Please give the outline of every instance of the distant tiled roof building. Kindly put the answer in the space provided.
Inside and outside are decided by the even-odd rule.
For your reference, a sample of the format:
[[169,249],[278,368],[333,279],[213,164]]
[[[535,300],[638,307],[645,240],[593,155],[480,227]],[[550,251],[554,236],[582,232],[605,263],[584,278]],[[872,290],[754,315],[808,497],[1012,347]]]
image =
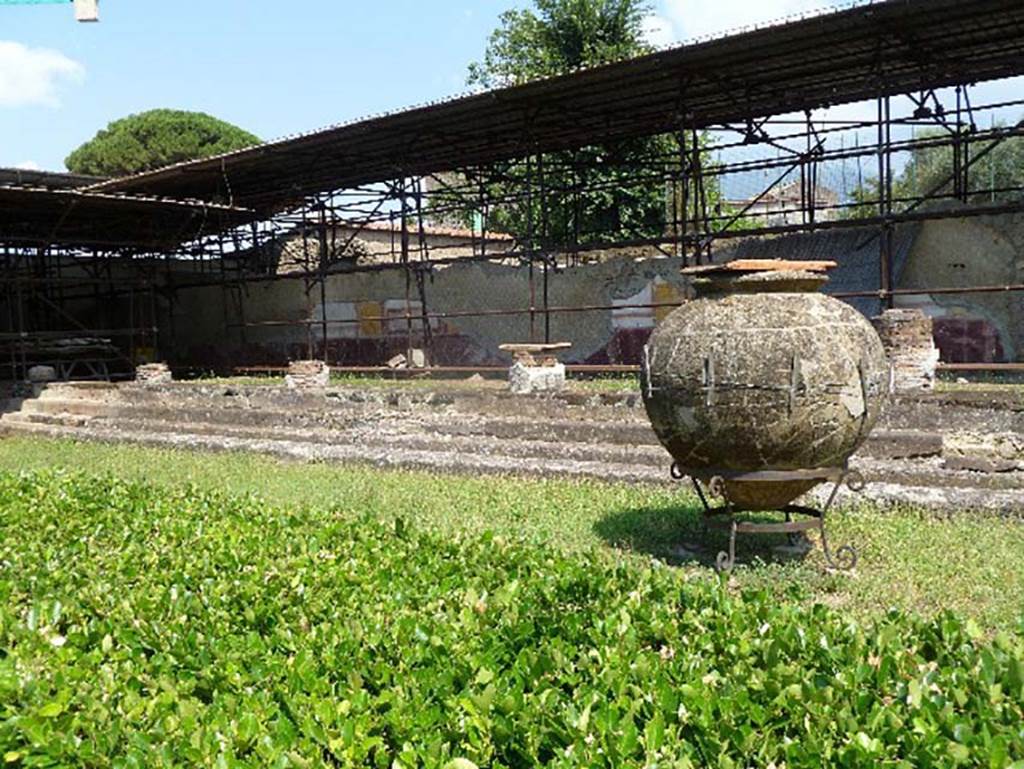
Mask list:
[[[730,200],[727,204],[738,212],[746,210],[744,218],[745,226],[779,226],[802,223],[804,206],[801,181],[793,181],[769,191],[759,198],[740,200]],[[836,192],[824,186],[818,186],[814,191],[813,207],[818,221],[830,221],[836,219],[840,198]]]

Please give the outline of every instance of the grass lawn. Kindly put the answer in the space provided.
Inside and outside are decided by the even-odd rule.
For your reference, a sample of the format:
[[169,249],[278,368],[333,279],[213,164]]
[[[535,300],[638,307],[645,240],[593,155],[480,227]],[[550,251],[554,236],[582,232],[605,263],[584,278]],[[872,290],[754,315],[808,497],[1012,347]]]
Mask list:
[[942,393],[993,393],[1003,396],[1014,395],[1024,401],[1024,383],[1018,374],[1001,378],[993,377],[985,379],[978,379],[971,381],[954,379],[947,376],[937,379],[935,386],[936,391]]
[[[347,466],[284,463],[265,457],[237,454],[213,454],[20,438],[0,440],[0,470],[72,469],[168,487],[194,486],[236,494],[250,494],[291,509],[305,508],[350,520],[366,516],[387,523],[400,518],[415,528],[445,536],[493,533],[512,541],[547,544],[588,559],[623,560],[644,566],[653,559],[672,564],[672,548],[684,541],[702,541],[707,557],[705,564],[679,564],[679,570],[696,579],[715,579],[708,564],[725,539],[714,533],[701,540],[697,502],[687,491],[589,482],[456,477]],[[854,575],[825,573],[817,550],[803,562],[778,563],[771,553],[778,540],[741,540],[734,586],[765,588],[783,600],[806,604],[820,602],[865,620],[895,608],[930,616],[947,609],[972,618],[989,632],[1012,626],[1024,615],[1024,522],[962,513],[941,519],[910,509],[883,510],[864,506],[837,510],[830,521],[833,544],[856,543],[861,560]]]

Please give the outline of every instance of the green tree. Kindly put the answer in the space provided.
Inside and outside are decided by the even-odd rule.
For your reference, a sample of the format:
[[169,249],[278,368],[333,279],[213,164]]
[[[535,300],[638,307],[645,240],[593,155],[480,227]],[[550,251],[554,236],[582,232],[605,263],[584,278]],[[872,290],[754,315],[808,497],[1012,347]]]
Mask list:
[[64,161],[70,172],[102,176],[122,176],[149,170],[180,162],[205,158],[258,144],[260,139],[238,127],[204,113],[162,109],[157,109],[126,117],[112,122],[92,139],[74,150]]
[[[523,161],[496,164],[471,178],[447,179],[455,186],[482,189],[493,203],[485,212],[467,209],[452,196],[438,195],[439,206],[454,209],[464,225],[486,213],[486,228],[514,233],[522,237],[532,229],[541,248],[546,240],[555,243],[606,241],[610,239],[659,236],[665,232],[670,187],[665,171],[679,160],[679,144],[674,136],[654,136],[546,154],[527,163]],[[499,27],[492,33],[482,61],[470,65],[469,85],[491,88],[511,86],[649,53],[652,49],[644,37],[643,22],[652,9],[649,0],[534,0],[534,8],[510,10],[501,15]],[[533,191],[523,189],[528,171]],[[713,191],[712,208],[719,196]]]
[[535,0],[535,9],[510,10],[500,16],[500,25],[491,35],[483,61],[470,65],[469,84],[490,88],[514,85],[644,54],[651,50],[644,40],[643,21],[651,10],[650,0]]
[[[969,163],[967,196],[968,203],[977,204],[1020,201],[1024,187],[1024,138],[1015,136],[998,141],[971,141],[966,156]],[[940,196],[950,201],[956,193],[954,177],[954,147],[947,143],[921,146],[912,150],[909,160],[893,181],[893,194],[897,211],[914,204],[926,197]],[[873,177],[865,180],[862,185],[852,192],[850,203],[855,204],[846,211],[849,218],[866,218],[878,215],[879,186],[878,179]],[[921,141],[949,139],[950,133],[932,129],[917,136]]]
[[[1014,137],[999,141],[971,142],[965,156],[970,165],[966,195],[970,201],[976,203],[1019,200],[1022,194],[1018,191],[1024,184],[1024,138]],[[956,190],[954,180],[954,148],[948,145],[922,147],[914,150],[909,162],[894,184],[894,196],[902,198],[914,198],[931,194],[954,195]],[[918,137],[924,139],[948,138],[949,134],[935,130]]]

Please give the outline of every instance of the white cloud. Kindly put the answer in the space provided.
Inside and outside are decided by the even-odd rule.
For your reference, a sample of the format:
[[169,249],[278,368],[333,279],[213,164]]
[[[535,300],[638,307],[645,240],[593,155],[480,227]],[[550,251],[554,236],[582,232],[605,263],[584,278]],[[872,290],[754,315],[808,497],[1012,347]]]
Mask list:
[[59,106],[58,88],[65,82],[77,83],[84,79],[85,71],[82,65],[56,50],[41,48],[31,48],[15,41],[0,41],[0,107],[15,107],[31,105]]
[[759,0],[755,2],[747,0],[663,0],[666,17],[671,20],[679,36],[685,39],[723,33],[743,27],[766,24],[792,15],[820,9],[827,4],[824,0]]
[[667,46],[676,41],[676,34],[672,21],[662,15],[652,14],[643,19],[643,33],[645,38],[648,43],[656,47],[662,47]]
[[36,162],[31,160],[27,160],[17,164],[13,168],[20,170],[33,171],[37,171],[41,170],[41,166]]

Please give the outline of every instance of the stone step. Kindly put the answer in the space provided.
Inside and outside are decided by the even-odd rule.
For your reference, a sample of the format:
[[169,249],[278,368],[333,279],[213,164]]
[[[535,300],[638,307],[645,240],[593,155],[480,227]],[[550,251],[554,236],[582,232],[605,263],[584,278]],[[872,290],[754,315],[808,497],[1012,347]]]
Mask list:
[[909,430],[876,430],[870,434],[859,455],[887,459],[903,459],[939,456],[943,453],[943,435],[933,431]]
[[85,400],[48,398],[50,399],[26,399],[21,407],[21,413],[30,414],[48,414],[53,415],[66,414],[89,417],[95,417],[108,416],[117,413],[120,407],[115,404]]
[[[655,437],[641,409],[584,400],[578,405],[552,399],[518,399],[486,393],[447,394],[357,391],[297,394],[278,388],[193,386],[121,387],[99,384],[50,385],[38,398],[7,402],[0,428],[4,433],[217,451],[245,451],[307,461],[348,462],[468,474],[494,473],[561,478],[590,478],[618,481],[669,484],[670,459]],[[924,400],[914,408],[928,408],[923,424],[891,419],[875,431],[853,463],[869,480],[868,499],[943,503],[942,499],[965,508],[1003,509],[1024,491],[1024,472],[970,472],[967,465],[950,467],[943,457],[944,442],[965,423],[978,422],[981,411],[966,414],[954,409],[954,418],[930,411],[936,407]],[[980,426],[983,432],[1016,435],[1017,414],[1006,408]]]
[[433,424],[434,430],[441,434],[456,436],[490,436],[513,440],[526,439],[557,441],[584,441],[592,443],[607,443],[632,446],[637,445],[659,446],[659,441],[647,421],[625,421],[610,423],[605,420],[576,419],[556,419],[526,423],[520,418],[505,418],[484,418],[476,421],[438,420]]
[[666,473],[672,461],[660,445],[633,446],[556,440],[511,440],[485,435],[463,436],[439,435],[413,424],[391,426],[374,424],[347,429],[272,427],[235,424],[193,422],[189,423],[133,419],[122,414],[103,420],[103,426],[127,432],[169,433],[186,431],[199,436],[281,440],[318,445],[368,445],[404,450],[416,450],[468,454],[501,455],[523,459],[562,459],[589,460],[662,467]]
[[280,427],[289,428],[304,427],[308,429],[323,428],[341,429],[380,422],[381,412],[354,413],[329,411],[301,411],[273,410],[234,405],[190,403],[180,404],[171,402],[163,405],[147,403],[143,404],[120,404],[110,407],[105,415],[114,418],[152,422],[166,422],[177,425],[222,425],[229,426],[242,425],[270,430]]
[[[318,436],[316,440],[334,443],[343,442],[345,433],[356,431],[358,440],[364,440],[367,429],[374,435],[392,432],[402,435],[414,430],[420,441],[451,441],[462,450],[475,451],[482,445],[492,450],[496,442],[509,441],[565,446],[590,446],[591,450],[630,451],[647,450],[647,458],[663,455],[660,445],[648,424],[634,419],[614,422],[586,419],[564,419],[535,422],[509,417],[431,413],[411,415],[364,408],[296,413],[292,411],[220,406],[194,402],[178,405],[131,404],[55,398],[27,399],[21,405],[21,413],[67,420],[76,417],[115,419],[128,425],[145,422],[149,429],[180,429],[184,426],[203,435],[245,428],[249,435],[293,435],[295,430]],[[932,431],[887,429],[874,431],[861,453],[866,456],[895,459],[935,456],[942,454],[942,434]],[[542,454],[551,455],[550,447]]]
[[7,424],[31,424],[54,425],[81,428],[86,426],[92,418],[87,416],[77,415],[66,413],[37,413],[16,412],[0,415],[0,421]]
[[68,438],[78,440],[90,440],[89,436],[79,428],[38,423],[33,422],[26,418],[16,418],[12,419],[5,415],[0,421],[0,435],[30,435],[54,438]]
[[38,400],[75,400],[90,401],[101,400],[118,397],[121,388],[117,383],[101,382],[55,382],[45,385],[38,396]]
[[319,410],[293,410],[253,407],[243,402],[195,401],[178,402],[173,399],[165,402],[101,403],[52,399],[47,401],[27,401],[24,410],[39,413],[67,412],[93,416],[115,417],[151,421],[166,421],[176,425],[209,424],[260,426],[266,429],[304,427],[308,429],[346,429],[373,424],[383,427],[412,423],[423,430],[440,436],[467,437],[475,436],[519,440],[584,442],[628,446],[659,446],[657,439],[647,422],[634,419],[613,421],[594,419],[558,419],[526,421],[518,417],[485,416],[481,414],[420,411],[413,413],[395,411],[365,404],[351,404],[341,408],[326,407]]
[[84,439],[107,443],[128,444],[210,451],[234,451],[259,453],[286,459],[368,464],[381,467],[439,471],[467,474],[507,474],[541,477],[590,479],[623,482],[671,483],[663,466],[623,465],[594,461],[524,459],[500,455],[469,454],[350,445],[326,445],[295,441],[198,435],[172,432],[138,433],[93,426],[86,430],[45,424],[0,422],[0,430],[10,434],[26,434],[56,438]]
[[[37,413],[65,412],[90,416],[105,416],[130,413],[141,419],[166,419],[175,423],[212,423],[235,424],[241,421],[270,428],[276,425],[345,428],[364,422],[396,419],[412,411],[420,422],[439,435],[497,437],[513,440],[566,441],[656,447],[658,443],[640,408],[623,408],[624,398],[610,401],[614,406],[594,405],[583,396],[572,394],[584,407],[571,405],[572,399],[529,399],[528,407],[535,420],[522,419],[523,401],[487,393],[414,391],[333,390],[324,395],[311,396],[269,387],[234,387],[180,384],[152,387],[121,387],[104,383],[59,383],[50,385],[33,404],[56,402],[56,406],[28,405],[25,410]],[[897,458],[930,456],[939,452],[943,428],[963,429],[977,419],[975,414],[964,414],[962,419],[956,420],[946,411],[924,429],[906,430],[893,410],[873,434],[863,452],[872,456]],[[508,416],[478,410],[481,398],[496,402],[505,410],[509,402],[520,405],[518,412]],[[68,401],[77,401],[91,405],[71,406]],[[998,425],[1003,431],[1016,425]]]
[[[525,458],[503,454],[469,454],[367,445],[329,445],[279,439],[202,435],[178,432],[130,432],[92,424],[86,429],[56,425],[0,420],[0,431],[11,434],[26,434],[58,438],[210,451],[231,451],[250,452],[294,460],[368,464],[388,468],[401,468],[471,474],[508,474],[538,477],[592,479],[619,482],[638,482],[670,486],[663,462],[654,465],[544,458]],[[854,503],[861,498],[883,503],[902,502],[946,507],[953,498],[961,511],[974,510],[1020,511],[1020,488],[1006,487],[982,488],[972,484],[977,474],[951,474],[944,488],[935,488],[933,477],[913,471],[895,477],[890,463],[864,459],[854,462],[869,480],[869,486],[862,496],[842,490],[839,500]],[[822,486],[815,493],[819,496],[830,491]]]
[[[414,417],[371,409],[356,414],[349,410],[330,410],[317,413],[300,413],[250,408],[196,408],[194,403],[188,406],[120,406],[96,415],[154,422],[165,421],[178,426],[188,424],[193,429],[212,432],[211,425],[236,427],[240,424],[266,431],[291,430],[301,426],[308,430],[348,430],[375,425],[376,431],[394,429],[403,431],[412,423],[419,432],[449,439],[469,438],[625,447],[644,447],[660,451],[660,443],[646,421],[634,420],[614,422],[590,419],[564,419],[533,422],[511,417],[447,414],[418,414]],[[872,457],[896,459],[935,456],[942,454],[942,434],[934,431],[887,429],[873,432],[860,453]]]
[[[180,422],[140,419],[133,415],[122,414],[101,420],[104,427],[126,433],[187,433],[213,441],[230,439],[284,441],[315,446],[368,446],[379,449],[509,457],[520,460],[551,460],[596,461],[628,466],[659,467],[666,473],[672,460],[659,444],[626,445],[580,441],[508,439],[484,433],[471,435],[439,435],[417,424],[365,424],[348,429],[304,428],[198,421]],[[896,471],[889,461],[932,457],[938,461],[942,453],[942,436],[932,433],[905,431],[893,433],[881,431],[868,442],[855,460],[856,465],[872,467],[872,479],[885,480]],[[1004,475],[997,479],[986,479],[971,473],[949,474],[947,481],[952,486],[988,486],[994,488],[1024,488],[1024,478],[1019,474]],[[898,473],[902,483],[926,483],[933,478],[935,468],[926,465],[917,469],[901,467]],[[67,421],[67,415],[53,419],[53,423],[86,426],[83,422]],[[974,469],[949,467],[948,462],[943,469]]]

